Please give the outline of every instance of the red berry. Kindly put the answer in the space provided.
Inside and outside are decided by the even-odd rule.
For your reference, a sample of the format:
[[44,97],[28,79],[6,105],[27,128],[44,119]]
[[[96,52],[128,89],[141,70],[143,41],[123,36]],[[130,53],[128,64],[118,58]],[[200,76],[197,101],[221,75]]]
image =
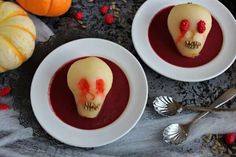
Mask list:
[[4,111],[3,110],[5,111],[10,109],[9,105],[5,104],[0,104],[0,111]]
[[236,138],[236,134],[231,132],[231,133],[226,134],[224,137],[226,143],[230,145],[234,144]]
[[76,12],[75,16],[76,20],[83,20],[84,16],[84,13],[81,11],[77,11],[79,12]]
[[105,15],[104,19],[105,23],[110,25],[114,22],[114,18],[113,15],[109,14],[108,14],[106,15]]
[[109,8],[107,5],[103,5],[100,9],[101,14],[104,15],[108,12]]
[[0,97],[8,95],[11,91],[12,90],[11,87],[5,87],[1,89],[0,90]]
[[197,29],[199,33],[204,33],[204,32],[206,29],[206,25],[205,21],[201,20],[197,23]]

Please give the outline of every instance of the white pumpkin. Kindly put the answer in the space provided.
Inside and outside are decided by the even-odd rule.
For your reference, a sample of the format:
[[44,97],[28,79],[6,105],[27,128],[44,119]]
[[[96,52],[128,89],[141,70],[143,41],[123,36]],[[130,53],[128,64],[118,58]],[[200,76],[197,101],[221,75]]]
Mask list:
[[197,4],[188,3],[186,4],[181,4],[174,6],[169,14],[167,23],[169,31],[174,41],[176,46],[179,51],[183,56],[193,58],[199,55],[204,45],[212,26],[212,19],[210,11],[206,8]]
[[36,32],[35,27],[33,23],[24,10],[14,3],[2,1],[0,0],[0,73],[17,68],[29,58],[30,58],[34,50],[35,46]]

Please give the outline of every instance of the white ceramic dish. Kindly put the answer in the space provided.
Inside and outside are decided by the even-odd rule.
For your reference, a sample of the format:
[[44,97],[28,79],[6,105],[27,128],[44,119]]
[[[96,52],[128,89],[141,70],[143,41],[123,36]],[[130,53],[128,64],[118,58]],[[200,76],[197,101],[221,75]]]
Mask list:
[[[113,142],[126,134],[133,128],[140,118],[145,108],[148,95],[148,88],[146,76],[140,64],[134,56],[127,50],[119,45],[109,41],[100,39],[90,38],[73,41],[63,45],[51,52],[43,61],[38,68],[34,76],[31,87],[31,101],[34,114],[41,125],[51,136],[62,142],[73,146],[84,147],[95,147],[104,145]],[[130,87],[130,98],[126,108],[119,118],[109,125],[95,130],[84,130],[73,127],[62,122],[54,113],[49,102],[48,95],[48,90],[50,81],[56,71],[65,63],[74,59],[86,56],[99,56],[107,59],[118,65],[125,73],[128,79]]]
[[[169,78],[181,81],[192,82],[202,81],[210,79],[215,77],[221,74],[231,66],[234,61],[236,57],[236,43],[235,45],[236,37],[236,22],[233,16],[227,8],[217,0],[148,0],[142,5],[136,14],[132,26],[132,38],[135,48],[140,56],[147,65],[155,71]],[[198,67],[189,68],[185,68],[173,65],[168,63],[159,57],[154,51],[151,46],[149,42],[148,36],[148,32],[149,26],[154,16],[161,10],[166,7],[188,2],[197,3],[209,9],[212,14],[216,19],[220,25],[223,32],[223,44],[222,48],[220,52],[213,60],[206,64]]]

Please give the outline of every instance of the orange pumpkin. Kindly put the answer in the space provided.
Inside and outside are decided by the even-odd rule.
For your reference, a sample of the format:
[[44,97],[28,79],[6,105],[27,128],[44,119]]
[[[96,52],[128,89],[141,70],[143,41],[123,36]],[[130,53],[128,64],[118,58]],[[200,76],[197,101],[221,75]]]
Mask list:
[[24,9],[34,14],[42,16],[46,16],[50,17],[63,15],[63,14],[67,12],[71,5],[71,0],[16,0]]

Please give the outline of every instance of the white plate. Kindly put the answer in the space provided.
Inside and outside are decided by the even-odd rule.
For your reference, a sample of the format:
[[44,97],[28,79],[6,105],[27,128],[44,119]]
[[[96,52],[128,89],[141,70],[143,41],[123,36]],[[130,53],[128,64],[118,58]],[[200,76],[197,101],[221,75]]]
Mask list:
[[[104,145],[112,142],[118,139],[127,133],[133,128],[140,118],[145,108],[148,94],[148,88],[146,76],[140,64],[134,56],[129,51],[117,44],[106,40],[90,38],[73,41],[63,45],[51,52],[43,61],[38,68],[34,76],[31,87],[31,100],[33,111],[40,125],[53,137],[62,142],[73,146],[84,147],[95,147]],[[99,56],[107,59],[118,65],[125,73],[128,79],[130,87],[130,97],[126,108],[119,118],[109,125],[99,129],[91,130],[86,130],[75,128],[62,122],[54,113],[48,99],[48,89],[50,81],[56,71],[65,63],[74,59],[86,56]]]
[[[215,77],[219,75],[229,68],[234,61],[236,57],[236,43],[235,45],[236,37],[236,22],[233,16],[227,8],[217,0],[148,0],[142,5],[136,14],[132,26],[132,38],[135,48],[140,56],[147,65],[154,70],[159,73],[167,77],[177,80],[190,82],[194,82],[207,80]],[[199,4],[209,9],[212,14],[216,19],[220,25],[223,32],[224,39],[222,48],[219,54],[210,62],[204,65],[198,67],[188,68],[179,67],[166,62],[157,55],[152,48],[149,42],[148,35],[148,29],[151,22],[154,16],[162,9],[170,6],[187,2],[191,2]]]

